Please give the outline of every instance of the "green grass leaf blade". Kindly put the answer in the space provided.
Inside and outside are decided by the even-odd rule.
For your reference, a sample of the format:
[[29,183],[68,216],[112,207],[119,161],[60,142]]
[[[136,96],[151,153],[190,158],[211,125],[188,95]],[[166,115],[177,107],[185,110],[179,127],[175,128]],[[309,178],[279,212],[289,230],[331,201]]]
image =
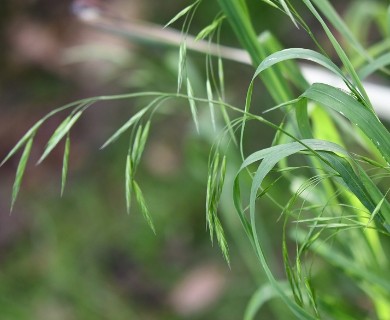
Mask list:
[[[252,154],[245,159],[240,169],[240,171],[257,161],[263,160],[257,170],[252,184],[251,199],[252,210],[254,210],[255,201],[257,198],[257,190],[259,189],[264,178],[269,172],[280,160],[300,151],[309,150],[312,152],[317,152],[316,156],[320,157],[324,161],[340,175],[345,184],[350,190],[369,211],[373,212],[377,203],[384,197],[373,182],[367,176],[363,170],[356,164],[355,165],[359,170],[357,175],[354,171],[352,167],[346,159],[336,155],[339,154],[350,157],[347,151],[336,144],[329,142],[316,139],[305,139],[300,142],[295,142],[279,145],[258,151]],[[386,200],[382,205],[382,211],[379,217],[383,220],[380,221],[387,230],[390,225],[390,207]],[[325,153],[321,153],[321,151],[333,152],[333,154]],[[366,108],[361,109],[368,111]]]
[[25,170],[27,163],[28,160],[30,155],[33,142],[33,138],[31,136],[30,138],[26,144],[23,152],[21,157],[16,171],[15,180],[13,186],[12,192],[11,207],[11,213],[18,195]]
[[[298,88],[302,90],[306,90],[309,85],[307,81],[304,77],[300,69],[299,68],[298,64],[293,61],[286,60],[279,65],[282,74]],[[283,47],[276,37],[269,31],[265,31],[260,34],[259,39],[260,44],[263,46],[267,54],[267,56],[284,49]]]
[[[114,142],[125,132],[143,116],[149,109],[150,104],[149,106],[142,109],[135,114],[123,125],[102,145],[100,149],[104,149],[105,148],[109,145]],[[157,99],[152,102],[153,104]]]
[[68,170],[69,157],[70,153],[70,137],[68,133],[65,143],[63,159],[62,173],[61,186],[61,196],[63,195],[66,183]]
[[316,63],[324,67],[334,73],[345,81],[349,81],[342,72],[330,59],[323,55],[313,50],[300,48],[289,48],[291,49],[286,49],[276,52],[265,58],[257,68],[254,74],[253,79],[255,79],[260,73],[278,63],[289,60],[294,59],[301,59],[311,61]]
[[71,128],[80,117],[81,116],[83,111],[80,111],[71,117],[70,116],[65,119],[59,126],[53,134],[49,140],[45,149],[42,155],[38,161],[37,164],[41,163],[50,153],[63,137],[68,133]]
[[190,106],[192,117],[197,131],[199,134],[199,123],[198,119],[197,110],[194,98],[193,90],[189,79],[187,77],[187,89],[188,99]]
[[298,128],[302,138],[311,138],[313,137],[311,127],[311,125],[307,110],[307,99],[301,99],[296,103],[295,112],[296,121],[298,125]]
[[376,115],[366,108],[358,101],[355,98],[341,90],[325,84],[315,83],[301,95],[301,96],[317,102],[326,107],[334,110],[345,116],[349,120],[360,128],[372,142],[381,154],[387,163],[390,163],[390,133],[379,120]]
[[278,155],[278,158],[283,158],[288,156],[294,153],[310,148],[314,150],[326,151],[348,155],[348,153],[343,148],[336,144],[326,141],[315,139],[304,139],[300,142],[293,142],[291,143],[278,145],[268,148],[257,151],[248,156],[243,162],[240,168],[240,171],[252,164],[263,159],[268,156],[272,154]]

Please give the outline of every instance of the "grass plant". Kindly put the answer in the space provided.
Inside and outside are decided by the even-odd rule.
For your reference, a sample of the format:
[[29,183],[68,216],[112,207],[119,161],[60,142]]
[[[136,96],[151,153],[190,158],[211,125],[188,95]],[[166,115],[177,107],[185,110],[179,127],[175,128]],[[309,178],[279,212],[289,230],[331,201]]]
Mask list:
[[[199,32],[197,39],[220,42],[221,28],[229,24],[242,48],[249,54],[253,68],[253,77],[248,82],[247,94],[241,106],[230,105],[224,86],[226,82],[222,54],[216,57],[206,54],[205,98],[198,95],[193,88],[187,62],[186,38],[198,7],[208,4],[199,0],[186,7],[168,22],[166,28],[183,20],[183,40],[179,48],[177,93],[147,92],[89,98],[74,102],[53,111],[32,126],[3,160],[2,165],[18,152],[23,150],[16,173],[11,202],[11,210],[16,201],[35,135],[48,118],[60,112],[69,113],[51,136],[38,162],[42,162],[61,141],[65,139],[61,191],[65,188],[71,141],[69,132],[82,115],[99,102],[123,99],[149,99],[149,103],[132,116],[102,145],[103,150],[124,135],[130,140],[124,175],[127,210],[131,210],[134,199],[150,227],[155,233],[155,226],[136,175],[154,118],[173,99],[187,101],[196,130],[201,133],[203,118],[199,117],[199,108],[209,108],[214,142],[209,157],[206,203],[206,219],[211,241],[215,239],[229,264],[229,251],[225,232],[235,232],[229,227],[225,231],[224,198],[223,191],[228,190],[248,240],[244,245],[251,246],[258,265],[250,267],[257,272],[264,272],[268,280],[253,294],[243,318],[250,320],[261,314],[261,307],[272,299],[281,299],[297,319],[390,319],[389,241],[390,225],[389,181],[390,133],[378,117],[362,80],[376,72],[388,78],[390,16],[386,1],[352,1],[344,20],[328,0],[304,0],[300,1],[266,0],[250,5],[258,10],[252,13],[245,0],[218,0],[220,11],[210,25]],[[290,20],[290,27],[299,29],[313,40],[314,49],[298,48],[283,49],[271,30],[263,30],[260,39],[252,21],[260,17],[263,6],[270,6]],[[280,214],[274,219],[284,226],[280,235],[281,247],[276,260],[283,263],[285,277],[278,274],[274,259],[269,258],[270,247],[262,237],[261,215],[265,215],[260,204],[269,200]],[[313,84],[309,84],[302,75],[297,60],[309,61],[330,71],[344,82],[347,90],[322,83],[321,77]],[[247,154],[247,126],[270,126],[276,132],[270,147]],[[279,124],[267,120],[267,113],[259,114],[253,111],[252,102],[256,96],[259,77],[274,101],[274,106],[260,105],[263,111],[279,113],[283,119]],[[360,33],[360,26],[367,31],[369,27],[368,22],[375,24],[382,38],[371,44],[368,31]],[[242,162],[230,179],[228,165],[238,154]],[[308,17],[315,20],[320,30],[308,25]],[[283,192],[274,191],[279,183],[283,184]],[[275,318],[283,317],[275,311]]]

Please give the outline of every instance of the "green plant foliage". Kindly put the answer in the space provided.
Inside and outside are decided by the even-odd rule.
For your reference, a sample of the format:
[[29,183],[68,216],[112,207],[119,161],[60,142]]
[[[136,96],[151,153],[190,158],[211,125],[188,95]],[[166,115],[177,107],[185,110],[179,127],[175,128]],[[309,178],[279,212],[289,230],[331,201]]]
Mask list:
[[[247,305],[243,319],[255,319],[264,304],[272,305],[272,300],[279,299],[297,319],[369,319],[386,319],[390,313],[390,283],[387,274],[390,263],[388,255],[390,227],[389,179],[390,149],[390,132],[378,117],[366,91],[363,79],[379,71],[386,73],[390,60],[388,39],[384,39],[367,48],[328,0],[302,0],[303,8],[322,27],[321,31],[310,29],[303,9],[289,1],[260,1],[257,6],[270,5],[274,11],[282,12],[292,28],[299,27],[313,39],[315,49],[297,48],[283,49],[281,42],[269,30],[262,30],[258,38],[251,18],[261,18],[261,10],[253,14],[244,0],[218,0],[219,12],[214,20],[197,34],[196,41],[211,45],[215,36],[220,43],[223,25],[228,22],[243,49],[249,54],[254,71],[252,79],[247,79],[247,94],[238,107],[225,102],[232,97],[224,88],[228,81],[219,49],[211,55],[206,51],[206,80],[200,84],[192,80],[186,41],[196,11],[203,3],[196,1],[182,10],[167,23],[166,27],[184,17],[182,42],[178,44],[177,93],[145,92],[83,99],[55,110],[39,121],[26,133],[4,159],[1,166],[25,146],[16,171],[11,208],[16,200],[36,132],[49,117],[61,111],[71,110],[50,138],[38,163],[42,162],[66,135],[62,172],[61,195],[65,188],[70,149],[70,130],[87,108],[100,101],[144,98],[152,101],[133,115],[103,144],[102,149],[113,143],[122,135],[130,131],[124,171],[126,208],[130,212],[133,195],[142,216],[155,234],[156,229],[137,176],[152,125],[152,118],[163,116],[157,112],[167,100],[187,101],[196,133],[212,144],[207,168],[206,205],[206,223],[212,244],[216,239],[226,261],[231,264],[228,240],[233,228],[225,227],[225,191],[229,190],[230,207],[234,207],[248,241],[243,246],[251,246],[251,269],[267,278],[268,283],[261,283]],[[323,83],[321,78],[311,85],[306,81],[296,60],[314,63],[335,75],[346,84],[347,90]],[[275,136],[264,149],[247,152],[262,139],[261,133],[249,139],[249,128],[267,126],[275,131]],[[278,234],[269,238],[265,224],[275,215],[267,214],[269,205],[275,208],[283,224]],[[274,105],[268,106],[265,98],[258,102],[259,90],[255,86],[257,79],[261,79]],[[372,310],[362,317],[359,313],[363,308],[355,301],[357,296],[367,302]],[[386,24],[375,6],[370,17],[380,26]],[[240,157],[241,161],[234,174],[227,164]],[[282,120],[267,120],[270,111],[277,113]],[[287,313],[273,309],[274,318],[284,318]],[[330,44],[320,42],[319,32],[324,32]],[[336,269],[337,277],[334,284],[328,284]],[[280,276],[278,261],[284,269],[286,276]],[[182,86],[186,86],[186,94],[181,93]],[[259,108],[266,116],[258,116]],[[277,253],[271,256],[277,244]]]

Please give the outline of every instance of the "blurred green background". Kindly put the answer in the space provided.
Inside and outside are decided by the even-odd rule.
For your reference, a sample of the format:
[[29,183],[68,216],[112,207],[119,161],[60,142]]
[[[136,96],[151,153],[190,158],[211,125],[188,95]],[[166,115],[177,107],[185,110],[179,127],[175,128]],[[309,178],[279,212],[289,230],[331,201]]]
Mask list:
[[[130,215],[126,214],[124,190],[124,171],[128,141],[124,137],[104,151],[98,151],[101,145],[123,121],[146,103],[141,100],[99,103],[90,110],[73,129],[68,184],[64,194],[60,199],[60,180],[63,144],[38,168],[34,164],[51,134],[62,120],[64,114],[57,115],[45,125],[37,136],[19,198],[13,212],[9,214],[11,190],[18,159],[14,158],[0,169],[0,319],[241,319],[250,297],[264,280],[229,199],[231,191],[226,189],[222,220],[227,229],[232,267],[227,266],[217,246],[211,245],[205,223],[205,201],[208,153],[211,146],[210,128],[205,124],[200,136],[195,132],[186,101],[178,101],[164,107],[164,113],[154,117],[152,129],[138,176],[157,228],[157,235],[153,234],[135,206]],[[31,0],[1,0],[0,5],[0,111],[0,157],[4,156],[29,127],[49,111],[61,105],[84,97],[140,91],[176,91],[178,49],[136,44],[118,35],[88,27],[71,14],[72,1]],[[126,20],[147,20],[163,25],[189,2],[169,0],[163,3],[154,1],[119,1],[89,1],[94,5],[103,5],[103,9]],[[291,34],[291,21],[264,5],[261,18],[255,20],[260,31],[266,26],[282,38],[285,45],[307,47],[310,40],[299,32]],[[250,67],[226,61],[225,70],[227,99],[240,106],[253,71]],[[267,228],[262,234],[270,249],[269,256],[274,262],[275,273],[283,274],[279,253],[273,255],[273,248],[280,250],[282,223],[277,224],[278,212],[265,200],[261,205],[267,214],[262,217]],[[190,53],[188,62],[196,93],[205,96],[204,56]],[[190,32],[195,34],[210,22],[218,11],[216,2],[200,6]],[[273,132],[266,128],[249,127],[248,150],[270,145]],[[288,311],[278,301],[264,308],[259,319],[272,319],[275,313],[289,317]],[[223,43],[237,45],[230,29],[225,26],[222,31]],[[265,94],[256,105],[262,109],[271,102]],[[238,169],[233,157],[229,165],[231,170]],[[278,122],[278,114],[270,114],[269,118]],[[180,28],[180,21],[173,26]]]

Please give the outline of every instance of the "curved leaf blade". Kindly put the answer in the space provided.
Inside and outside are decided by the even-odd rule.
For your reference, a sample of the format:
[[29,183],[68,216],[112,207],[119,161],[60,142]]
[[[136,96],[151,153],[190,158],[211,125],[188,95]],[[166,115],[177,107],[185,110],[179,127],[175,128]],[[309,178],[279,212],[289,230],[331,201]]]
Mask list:
[[301,96],[317,102],[340,113],[350,120],[354,124],[358,126],[366,135],[370,139],[381,154],[387,163],[390,163],[390,133],[373,112],[366,108],[352,96],[341,90],[325,84],[315,83],[306,90]]
[[328,58],[322,54],[313,50],[300,48],[289,48],[274,53],[265,58],[257,68],[252,79],[255,79],[260,73],[278,63],[281,62],[294,59],[299,59],[311,61],[316,63],[324,67],[334,73],[348,83],[348,80],[342,72],[340,68],[336,65]]

